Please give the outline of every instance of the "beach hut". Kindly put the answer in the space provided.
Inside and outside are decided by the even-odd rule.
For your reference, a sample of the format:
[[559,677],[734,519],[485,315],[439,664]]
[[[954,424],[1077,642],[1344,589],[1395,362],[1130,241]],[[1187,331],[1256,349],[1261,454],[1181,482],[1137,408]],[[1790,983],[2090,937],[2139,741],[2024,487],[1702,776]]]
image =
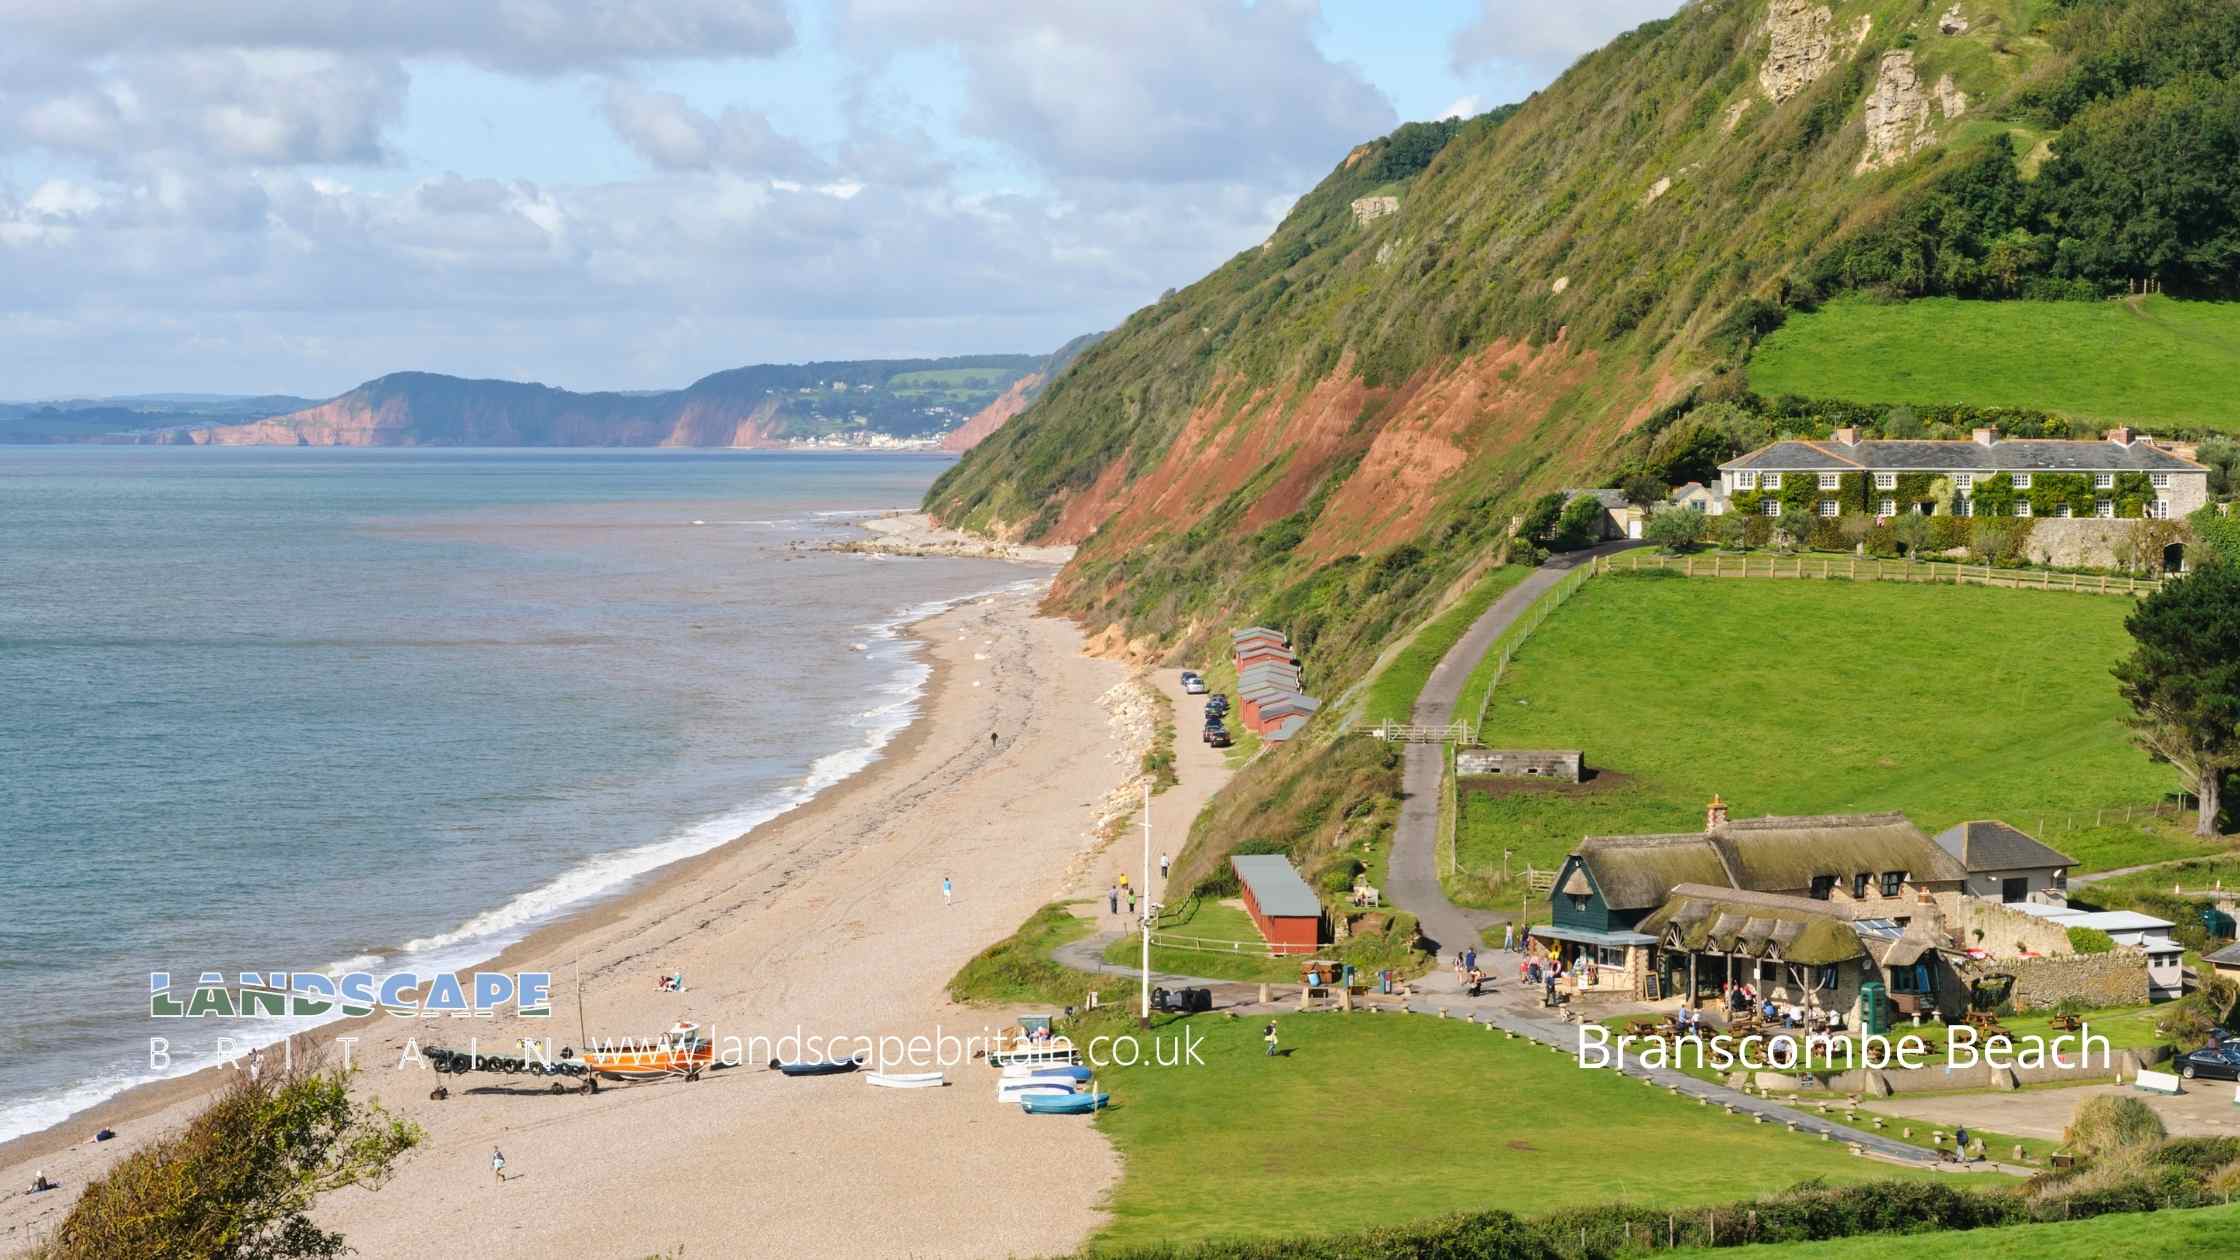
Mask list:
[[1241,885],[1244,905],[1273,954],[1306,954],[1318,951],[1321,940],[1321,906],[1319,900],[1285,856],[1271,855],[1236,855],[1230,860]]

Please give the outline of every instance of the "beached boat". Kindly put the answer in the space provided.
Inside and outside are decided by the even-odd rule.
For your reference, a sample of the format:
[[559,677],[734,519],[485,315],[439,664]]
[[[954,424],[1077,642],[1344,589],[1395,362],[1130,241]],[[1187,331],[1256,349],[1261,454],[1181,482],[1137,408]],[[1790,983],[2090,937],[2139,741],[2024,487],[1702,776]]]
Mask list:
[[822,1060],[784,1061],[773,1059],[769,1061],[769,1067],[786,1075],[799,1077],[841,1074],[856,1071],[860,1066],[860,1059],[851,1058],[840,1060]]
[[616,1080],[649,1080],[680,1076],[693,1080],[713,1062],[713,1046],[696,1023],[680,1022],[659,1038],[649,1042],[626,1041],[587,1046],[577,1057],[588,1071]]
[[1030,1095],[1019,1100],[1026,1114],[1087,1114],[1104,1108],[1109,1103],[1110,1095],[1105,1092],[1088,1093],[1084,1092],[1062,1095]]
[[1000,1083],[996,1095],[998,1102],[1014,1102],[1028,1096],[1067,1095],[1079,1092],[1081,1084],[1065,1078],[1041,1078],[1035,1079],[1008,1080]]
[[868,1084],[887,1088],[910,1089],[939,1087],[946,1084],[944,1074],[940,1072],[908,1073],[903,1074],[871,1072],[865,1074],[864,1078]]
[[1064,1064],[1017,1064],[1001,1068],[1001,1079],[1009,1080],[1041,1078],[1046,1079],[1054,1078],[1085,1082],[1092,1076],[1091,1069],[1083,1066]]
[[1072,1064],[1078,1061],[1078,1053],[1070,1041],[1062,1037],[1038,1041],[1022,1041],[1011,1043],[1009,1047],[991,1051],[987,1057],[990,1064],[998,1066],[1027,1065],[1057,1065]]

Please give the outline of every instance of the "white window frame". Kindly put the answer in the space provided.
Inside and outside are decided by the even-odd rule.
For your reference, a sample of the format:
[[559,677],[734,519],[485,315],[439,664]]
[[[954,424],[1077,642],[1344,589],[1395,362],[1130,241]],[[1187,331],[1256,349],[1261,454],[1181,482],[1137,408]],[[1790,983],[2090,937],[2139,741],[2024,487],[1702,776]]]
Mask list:
[[2057,506],[2056,517],[2060,519],[2069,519],[2073,517],[2073,508],[2071,504],[2064,502]]
[[2031,488],[2032,480],[2032,474],[2028,472],[2016,472],[2011,474],[2013,487],[2019,490]]
[[1897,474],[1893,472],[1878,472],[1874,474],[1875,488],[1879,490],[1894,490],[1897,485]]
[[1973,490],[1973,475],[1968,473],[1959,473],[1954,475],[1953,482],[1956,492],[1967,493]]
[[1885,498],[1880,500],[1878,504],[1878,516],[1886,518],[1894,517],[1897,513],[1897,505],[1894,499]]
[[1840,473],[1822,472],[1818,474],[1818,488],[1824,490],[1834,490],[1840,488]]
[[2112,500],[2102,498],[2095,501],[2094,513],[2095,519],[2113,519],[2115,515],[2115,506]]
[[1768,517],[1777,518],[1782,515],[1782,501],[1777,498],[1769,497],[1761,500],[1761,514]]
[[1734,472],[1734,489],[1739,490],[1752,490],[1757,487],[1758,475],[1755,471],[1745,470]]
[[2029,500],[2025,498],[2019,498],[2015,501],[2014,514],[2016,518],[2025,519],[2032,518],[2033,514],[2032,506]]
[[2115,485],[2115,473],[2102,471],[2094,473],[2094,489],[2112,489]]
[[2171,501],[2159,498],[2150,502],[2147,506],[2147,514],[2151,519],[2166,520],[2171,518]]
[[1840,503],[1833,499],[1824,499],[1819,501],[1819,515],[1823,518],[1835,518],[1840,516]]
[[1955,514],[1960,517],[1974,517],[1974,507],[1972,498],[1961,497],[1955,500]]
[[1782,474],[1778,472],[1760,472],[1759,477],[1759,489],[1767,491],[1778,491],[1782,484]]
[[1595,945],[1595,960],[1599,968],[1609,968],[1624,969],[1630,964],[1629,947],[1617,946]]
[[2150,473],[2150,484],[2157,489],[2164,489],[2170,486],[2170,474],[2165,472]]

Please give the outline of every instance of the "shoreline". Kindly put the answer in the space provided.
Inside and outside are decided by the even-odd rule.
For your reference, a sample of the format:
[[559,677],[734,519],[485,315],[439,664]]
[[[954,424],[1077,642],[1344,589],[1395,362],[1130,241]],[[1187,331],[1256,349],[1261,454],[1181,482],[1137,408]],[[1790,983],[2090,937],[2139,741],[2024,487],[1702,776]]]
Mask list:
[[[968,821],[988,807],[971,776],[951,773],[959,756],[935,744],[938,735],[951,745],[960,723],[979,728],[979,713],[989,698],[971,694],[1006,685],[1008,671],[976,666],[990,655],[970,652],[966,628],[949,638],[950,627],[963,623],[991,635],[1026,629],[1045,641],[1062,640],[1064,653],[1043,652],[1035,664],[1098,677],[1118,668],[1083,656],[1077,629],[1035,615],[1037,592],[1001,592],[961,597],[959,603],[900,628],[917,645],[928,670],[916,702],[917,715],[888,741],[874,762],[793,809],[709,851],[660,867],[627,892],[593,902],[542,925],[480,967],[518,971],[540,961],[554,973],[557,1010],[573,1005],[575,979],[568,961],[581,957],[583,987],[598,1008],[646,1005],[651,993],[626,993],[622,1002],[611,1001],[621,970],[666,967],[643,940],[649,925],[672,921],[679,900],[707,899],[696,891],[747,872],[767,875],[773,867],[787,867],[772,886],[759,891],[783,897],[794,888],[830,876],[854,856],[844,849],[805,852],[818,834],[893,816],[897,799],[942,792],[969,807],[959,821]],[[0,1185],[8,1175],[27,1183],[35,1165],[58,1177],[68,1193],[126,1152],[183,1121],[224,1080],[222,1064],[185,1076],[135,1087],[52,1127],[0,1145]],[[406,1033],[423,1034],[421,1044],[465,1040],[442,1021],[400,1026],[390,1016],[374,1015],[324,1025],[307,1039],[317,1042],[354,1035],[365,1087],[396,1084],[396,1069],[375,1062]],[[1069,1210],[1053,1214],[1070,1222],[1051,1234],[1042,1221],[1015,1222],[1022,1232],[1011,1247],[1068,1247],[1093,1226],[1094,1201],[1109,1176],[1085,1175]],[[30,1200],[12,1194],[0,1203],[0,1251],[27,1243],[27,1232],[53,1224],[69,1200],[59,1193]],[[957,963],[1014,928],[1026,911],[1057,894],[1063,861],[1044,871],[1018,914],[1006,909],[986,931],[976,927],[947,950]],[[938,987],[954,966],[936,971],[933,986],[883,995],[862,1012],[882,1016],[930,1002],[935,1014],[948,1006]],[[432,1111],[425,1123],[433,1138],[463,1106],[458,1099],[432,1109],[416,1103],[398,1107],[394,1088],[379,1091],[395,1111]],[[379,1198],[354,1192],[341,1196],[345,1216],[379,1220]],[[915,1237],[909,1245],[922,1251],[931,1243],[939,1254],[974,1254],[987,1249],[976,1245],[954,1250],[964,1234],[938,1241]],[[1083,1130],[1085,1170],[1111,1163],[1091,1131]],[[663,1096],[644,1087],[605,1091],[599,1096],[660,1103]],[[558,1043],[575,1044],[575,1029],[522,1025]],[[472,1030],[486,1047],[505,1044],[499,1026],[478,1023]],[[1020,702],[1016,720],[1031,721],[1035,694],[1015,692],[1006,702]],[[93,1147],[84,1140],[95,1128],[119,1129],[119,1140]],[[1091,840],[1083,835],[1061,840],[1066,847],[1049,855],[1075,857]],[[1046,1169],[1034,1173],[1032,1183],[1053,1199],[1051,1179]],[[732,1071],[689,1089],[705,1091],[716,1080],[738,1080],[742,1074]],[[671,1245],[658,1236],[628,1242],[653,1247]],[[570,1101],[542,1104],[522,1100],[515,1105],[533,1109],[541,1105],[578,1106]],[[657,1023],[643,1020],[632,1032],[655,1032]],[[660,1086],[672,1101],[687,1087]],[[345,1224],[345,1232],[357,1243],[361,1229]],[[701,969],[685,968],[695,988]],[[803,959],[802,969],[817,970],[817,960]],[[982,679],[964,677],[974,670],[990,674]],[[409,1167],[425,1158],[418,1152],[406,1161]],[[633,1192],[644,1198],[643,1185],[633,1181]],[[1083,813],[1081,832],[1095,820]],[[705,1020],[719,1035],[725,1030],[713,1020]],[[591,1023],[616,1023],[610,1014]],[[559,1117],[572,1128],[578,1117]]]

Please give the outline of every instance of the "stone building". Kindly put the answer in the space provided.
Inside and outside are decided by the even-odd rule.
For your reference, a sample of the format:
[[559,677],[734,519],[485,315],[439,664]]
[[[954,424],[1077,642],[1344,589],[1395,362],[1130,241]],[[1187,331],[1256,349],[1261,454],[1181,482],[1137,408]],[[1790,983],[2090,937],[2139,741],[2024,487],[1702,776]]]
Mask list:
[[1530,750],[1473,748],[1458,750],[1456,754],[1456,774],[1465,777],[1485,777],[1538,778],[1573,783],[1581,782],[1584,776],[1583,753],[1578,750]]
[[1965,890],[1972,895],[2010,903],[2037,900],[2066,900],[2067,871],[2076,861],[2000,820],[1975,820],[1955,825],[1938,835],[1935,842],[1967,870]]

